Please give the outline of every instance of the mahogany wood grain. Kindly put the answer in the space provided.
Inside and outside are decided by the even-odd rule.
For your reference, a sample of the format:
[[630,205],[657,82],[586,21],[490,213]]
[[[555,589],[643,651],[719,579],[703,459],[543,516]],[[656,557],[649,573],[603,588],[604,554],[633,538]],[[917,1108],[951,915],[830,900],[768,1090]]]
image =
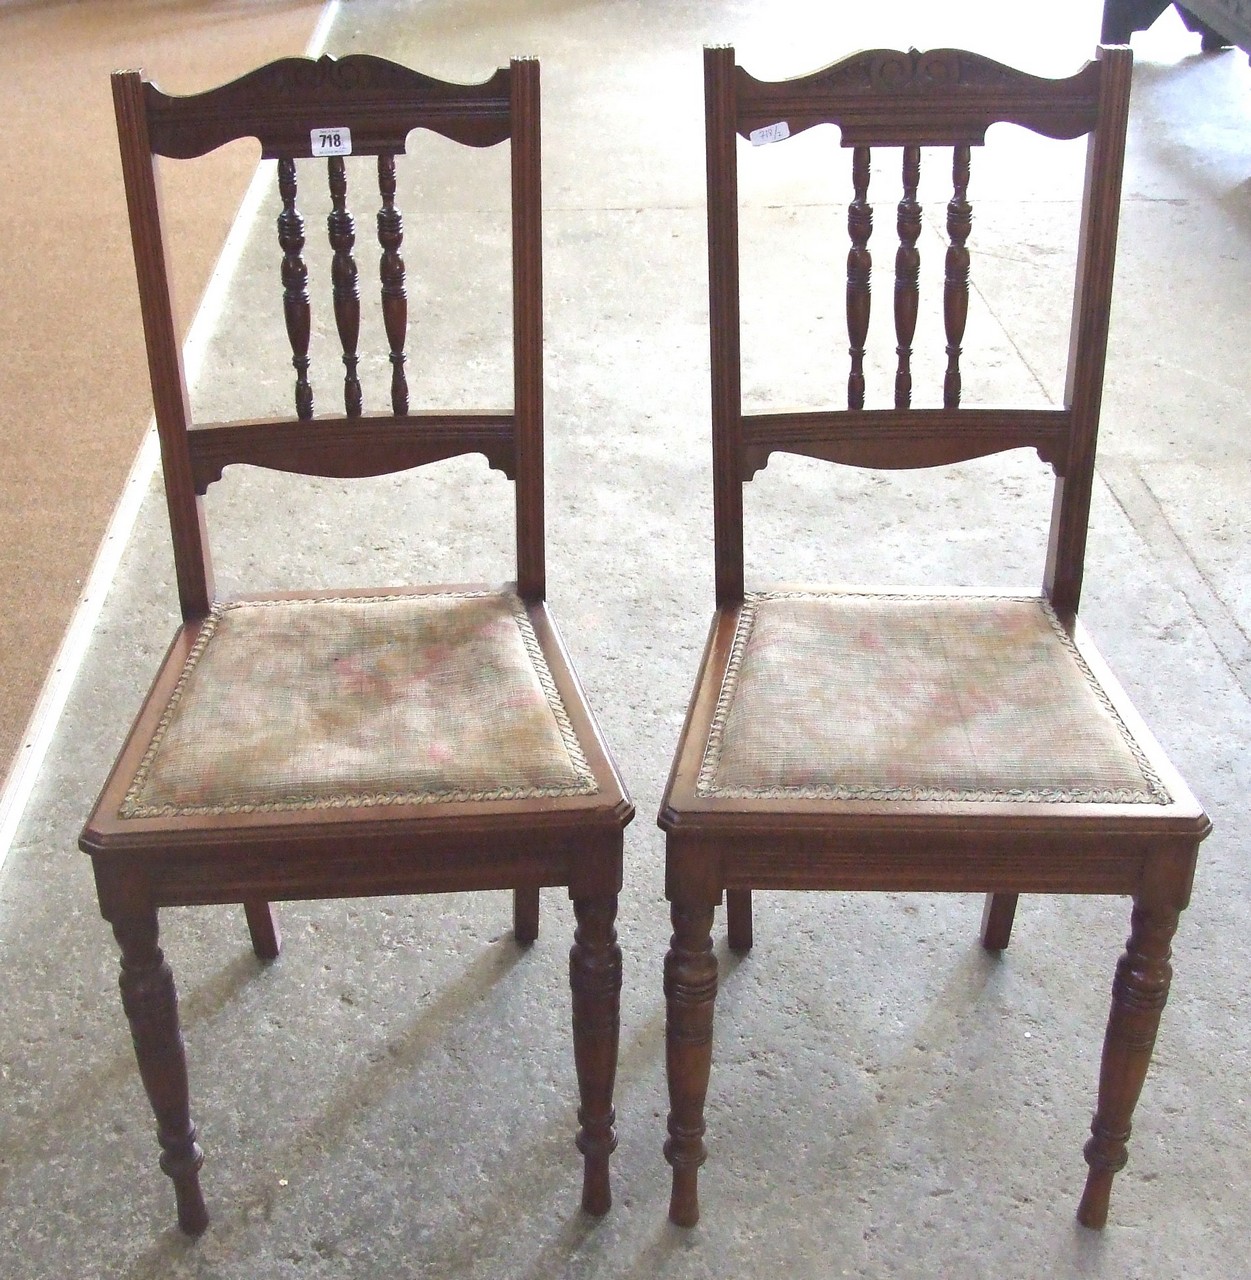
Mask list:
[[528,945],[537,940],[539,928],[540,906],[540,891],[538,886],[526,886],[513,889],[513,930],[515,939],[519,945]]
[[[1075,615],[1080,599],[1110,316],[1126,130],[1107,128],[1091,133],[1087,149],[1086,190],[1079,235],[1077,275],[1064,403],[1073,415],[1069,470],[1056,481],[1045,580],[1046,592],[1061,616]],[[1100,85],[1100,111],[1107,119],[1126,119],[1131,85],[1132,56],[1127,48],[1100,48],[1098,65],[1103,72]]]
[[671,911],[673,934],[664,969],[664,988],[667,1006],[666,1059],[670,1099],[667,1141],[663,1152],[673,1171],[669,1218],[679,1226],[693,1226],[699,1219],[697,1172],[706,1161],[704,1109],[712,1055],[714,1005],[717,988],[717,962],[712,950],[711,931],[714,906],[674,901]]
[[895,407],[900,408],[910,407],[912,394],[911,356],[919,303],[920,254],[917,245],[921,230],[921,210],[916,198],[920,172],[921,149],[917,146],[904,146],[902,165],[903,193],[897,212],[897,230],[900,242],[896,257],[894,307],[897,365],[895,384]]
[[403,238],[403,217],[394,204],[396,189],[395,158],[390,153],[378,156],[378,177],[382,206],[377,215],[378,238],[381,246],[380,271],[383,319],[389,347],[389,359],[391,366],[391,401],[394,414],[400,416],[408,413],[408,389],[405,370],[405,345],[407,326],[407,296],[405,278],[405,266],[401,253]]
[[181,442],[192,419],[182,363],[182,352],[176,334],[160,216],[160,207],[145,98],[146,85],[137,71],[115,72],[111,82],[118,130],[122,169],[131,230],[155,416],[161,447],[161,460],[181,610],[184,621],[206,616],[214,593],[212,567],[202,508],[193,482],[189,459]]
[[444,82],[372,55],[324,56],[318,59],[284,58],[254,70],[225,85],[197,94],[178,97],[167,96],[149,81],[145,87],[145,112],[150,121],[151,154],[183,159],[197,157],[240,137],[256,137],[266,158],[311,156],[311,130],[327,126],[350,129],[353,154],[404,153],[406,138],[418,127],[470,146],[491,147],[510,138],[513,125],[509,98],[510,68],[500,68],[490,80],[474,86]]
[[307,267],[302,256],[305,245],[304,222],[296,207],[297,187],[297,173],[294,159],[283,157],[278,161],[278,181],[283,207],[277,221],[279,242],[283,250],[282,273],[284,314],[288,337],[292,351],[292,364],[296,370],[295,401],[297,414],[300,419],[309,419],[313,413],[313,393],[308,379],[311,318]]
[[872,257],[867,245],[873,229],[872,208],[867,198],[870,175],[870,148],[861,146],[853,150],[853,198],[848,209],[848,233],[852,243],[848,253],[847,268],[847,319],[851,365],[848,382],[848,409],[859,410],[864,408],[866,386],[863,368],[870,315]]
[[1068,410],[926,409],[782,412],[741,416],[742,459],[740,479],[746,481],[765,465],[771,452],[782,451],[853,465],[883,469],[927,467],[968,460],[1015,448],[1033,448],[1062,475],[1067,465],[1071,415]]
[[981,926],[981,939],[984,949],[994,952],[1001,951],[1008,946],[1019,896],[1015,893],[990,893],[986,895]]
[[[194,1235],[209,1222],[198,1180],[202,1156],[190,1115],[186,1066],[172,973],[156,942],[160,908],[240,902],[258,959],[274,960],[282,943],[270,903],[286,900],[511,889],[517,943],[537,937],[540,887],[566,887],[578,922],[569,966],[585,1210],[601,1214],[610,1207],[609,1158],[616,1142],[613,1096],[618,1037],[621,960],[614,924],[622,881],[623,832],[634,810],[545,602],[539,68],[533,59],[515,60],[481,85],[451,85],[372,57],[283,59],[221,88],[187,98],[168,98],[134,71],[115,74],[113,88],[183,619],[79,840],[92,858],[100,911],[112,924],[122,951],[121,991],[143,1081],[158,1122],[162,1169],[174,1180],[180,1227]],[[122,804],[215,602],[201,497],[229,465],[246,464],[311,475],[363,477],[400,470],[476,451],[516,482],[517,581],[534,635],[595,782],[595,792],[565,797],[373,805],[125,819]],[[250,134],[279,162],[283,308],[298,381],[294,416],[227,423],[193,423],[173,325],[155,171],[155,156],[193,157],[234,138]],[[500,413],[442,407],[409,414],[404,347],[407,313],[401,215],[394,205],[397,159],[412,128],[426,128],[473,147],[508,143],[512,158],[514,406]],[[311,313],[295,162],[310,155],[312,132],[324,126],[350,130],[353,153],[379,155],[382,314],[392,366],[392,413],[365,413],[357,376],[360,300],[345,165],[329,158],[332,306],[346,366],[344,415],[314,417],[307,358]],[[318,593],[269,592],[267,600],[446,592],[449,584],[402,586],[346,586]]]
[[1182,904],[1150,902],[1144,893],[1136,896],[1126,948],[1117,965],[1112,990],[1112,1003],[1102,1055],[1098,1104],[1084,1151],[1089,1171],[1077,1217],[1085,1226],[1099,1228],[1105,1226],[1113,1177],[1125,1166],[1133,1112],[1145,1080],[1161,1016],[1167,1000],[1171,981],[1171,944]]
[[[1127,1139],[1169,982],[1168,951],[1210,823],[1088,639],[1077,616],[1107,337],[1130,74],[1128,49],[1100,49],[1097,60],[1067,79],[1046,82],[962,51],[870,51],[803,77],[768,85],[735,66],[733,49],[705,50],[713,476],[717,604],[657,819],[666,836],[666,884],[674,931],[665,963],[667,1073],[671,1099],[665,1155],[672,1167],[671,1220],[686,1227],[699,1220],[698,1177],[706,1158],[704,1107],[710,1075],[717,966],[710,935],[716,906],[725,901],[731,949],[752,947],[754,895],[767,890],[984,893],[981,944],[997,951],[1007,947],[1021,893],[1091,893],[1129,896],[1134,902],[1132,931],[1114,983],[1094,1124],[1085,1152],[1091,1173],[1077,1216],[1089,1226],[1103,1225],[1112,1177],[1125,1161]],[[742,488],[777,450],[875,469],[934,467],[1015,448],[1033,448],[1055,471],[1054,511],[1043,586],[1083,662],[1168,796],[1148,804],[1069,800],[1041,803],[1026,796],[932,800],[823,798],[808,787],[792,795],[737,784],[730,795],[699,785],[744,610]],[[846,411],[821,407],[744,415],[740,380],[737,137],[779,122],[793,135],[820,123],[834,124],[853,153],[847,307],[851,370]],[[1066,389],[1062,409],[961,408],[972,211],[967,199],[972,148],[1001,119],[1058,139],[1090,134]],[[863,343],[869,309],[868,149],[903,148],[895,302],[897,373],[895,409],[864,410]],[[916,197],[920,149],[954,147],[943,301],[946,362],[942,409],[911,409],[911,349],[919,304],[916,251],[921,219]]]
[[947,342],[946,351],[948,360],[944,381],[944,407],[958,408],[961,398],[961,378],[959,364],[968,311],[970,258],[967,242],[972,226],[972,213],[967,197],[970,174],[970,147],[958,144],[953,150],[953,196],[947,208],[947,227],[949,242],[945,263],[944,296],[944,323]]
[[270,903],[266,899],[252,897],[244,900],[245,913],[254,952],[258,959],[267,961],[277,959],[281,950],[281,933]]
[[609,1183],[609,1158],[617,1145],[613,1091],[618,1053],[620,992],[622,983],[622,958],[614,925],[618,901],[614,895],[573,899],[577,925],[570,954],[570,982],[573,995],[573,1029],[576,1070],[580,1094],[578,1146],[586,1160],[582,1199],[582,1210],[595,1215],[605,1214],[612,1204]]
[[178,1222],[183,1231],[195,1235],[207,1228],[208,1216],[198,1180],[204,1158],[190,1114],[186,1059],[179,1021],[177,995],[171,971],[158,944],[157,911],[132,909],[128,914],[116,916],[111,923],[121,950],[120,988],[123,1008],[129,1023],[140,1074],[158,1124],[161,1169],[172,1179],[176,1194]]
[[247,464],[299,474],[356,478],[394,472],[469,453],[482,453],[493,467],[513,479],[516,459],[514,414],[506,412],[447,412],[427,410],[398,417],[370,414],[358,418],[318,417],[301,421],[258,420],[194,425],[187,434],[195,491],[202,494],[221,477],[226,466]]
[[1054,81],[1032,76],[977,54],[952,48],[926,51],[878,49],[859,53],[812,74],[778,82],[760,82],[739,66],[734,69],[737,127],[742,137],[761,126],[786,120],[791,136],[823,122],[839,125],[843,146],[945,146],[982,144],[990,123],[1009,121],[1054,139],[1071,139],[1091,132],[1099,112],[1100,73],[1091,63],[1068,80]]
[[362,390],[357,371],[358,361],[357,349],[360,319],[360,304],[358,286],[358,270],[353,254],[355,239],[355,223],[346,205],[347,189],[345,161],[340,155],[328,158],[328,175],[332,206],[326,222],[332,253],[332,297],[345,370],[344,387],[345,414],[350,418],[360,417],[362,410]]
[[730,948],[737,953],[745,953],[751,949],[753,941],[752,893],[750,888],[727,890],[726,896],[727,916],[727,935]]
[[742,598],[744,566],[741,484],[741,395],[737,191],[735,69],[733,48],[717,46],[704,49],[710,326],[712,394],[715,563],[716,597],[718,604]]
[[519,594],[526,600],[543,600],[545,593],[543,401],[543,353],[540,110],[538,61],[532,58],[514,59],[511,65],[511,111],[515,129],[511,157],[513,264],[513,313],[517,581]]

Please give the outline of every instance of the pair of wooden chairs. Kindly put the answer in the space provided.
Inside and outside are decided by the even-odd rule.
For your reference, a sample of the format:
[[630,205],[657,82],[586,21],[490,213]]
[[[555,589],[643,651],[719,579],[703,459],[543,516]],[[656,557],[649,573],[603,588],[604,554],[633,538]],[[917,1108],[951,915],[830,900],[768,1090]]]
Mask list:
[[[1107,673],[1077,621],[1106,340],[1130,77],[1129,50],[1108,49],[1072,79],[1046,82],[961,51],[863,53],[802,79],[763,84],[736,66],[730,48],[706,51],[717,610],[662,808],[674,936],[665,964],[673,1221],[695,1222],[717,973],[709,929],[724,895],[732,948],[751,946],[753,889],[985,891],[984,946],[1006,946],[1018,892],[1127,894],[1134,902],[1130,940],[1116,970],[1081,1221],[1102,1224],[1169,985],[1169,947],[1208,822]],[[273,900],[511,888],[518,942],[537,936],[539,887],[566,885],[577,920],[570,966],[585,1210],[607,1211],[621,969],[614,928],[630,802],[545,606],[538,63],[518,59],[480,86],[446,84],[373,57],[279,61],[212,92],[174,99],[130,71],[113,82],[182,610],[182,625],[81,838],[122,953],[121,993],[184,1231],[207,1226],[173,977],[157,942],[160,907],[242,902],[258,957],[277,956]],[[1039,597],[788,587],[744,590],[742,487],[777,450],[868,468],[931,467],[1016,448],[1035,449],[1057,474],[1044,589]],[[320,476],[372,476],[477,451],[515,481],[517,577],[513,586],[395,587],[219,601],[214,592],[201,498],[227,466],[242,463]],[[219,424],[193,423],[172,319],[154,157],[193,157],[246,135],[278,162],[283,305],[295,372],[295,417]],[[745,415],[740,390],[736,139],[776,140],[823,123],[835,123],[852,155],[847,298],[851,366],[846,409]],[[968,299],[970,154],[997,120],[1061,139],[1090,135],[1069,376],[1061,409],[962,409],[960,358]],[[417,127],[475,147],[511,142],[514,399],[512,412],[409,412],[405,366],[406,300],[394,162]],[[947,361],[942,409],[910,409],[921,212],[916,191],[922,147],[954,155],[944,296]],[[893,409],[865,409],[873,146],[903,150],[894,295],[897,365]],[[311,314],[295,161],[327,154],[333,310],[344,361],[344,411],[315,416],[309,364]],[[355,225],[347,209],[347,156],[377,156],[381,302],[391,367],[391,413],[364,413],[358,371],[359,295]]]

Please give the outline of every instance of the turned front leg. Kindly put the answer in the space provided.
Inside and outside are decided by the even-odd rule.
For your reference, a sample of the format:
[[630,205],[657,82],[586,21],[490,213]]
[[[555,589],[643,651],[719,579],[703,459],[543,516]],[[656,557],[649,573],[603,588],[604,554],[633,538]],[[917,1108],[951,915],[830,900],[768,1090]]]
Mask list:
[[193,1236],[203,1233],[209,1220],[198,1181],[204,1155],[197,1142],[197,1131],[190,1117],[188,1083],[184,1046],[179,1023],[177,996],[172,973],[158,944],[158,916],[154,910],[114,920],[113,928],[122,952],[120,982],[122,1004],[129,1022],[141,1078],[157,1121],[161,1169],[174,1181],[180,1229]]
[[1103,1050],[1097,1108],[1083,1153],[1090,1168],[1077,1216],[1082,1225],[1100,1229],[1106,1222],[1113,1176],[1126,1165],[1132,1116],[1146,1076],[1162,1012],[1167,1000],[1171,977],[1171,941],[1180,916],[1177,909],[1150,909],[1137,902],[1132,914],[1131,934],[1117,966],[1112,991],[1112,1002]]
[[618,1054],[622,960],[614,924],[617,911],[617,896],[574,899],[577,926],[570,961],[575,1061],[580,1096],[578,1146],[584,1157],[582,1208],[589,1213],[602,1216],[610,1207],[609,1158],[617,1144],[613,1095]]
[[713,905],[686,905],[674,901],[670,909],[674,932],[664,967],[664,988],[667,1006],[666,1057],[670,1107],[665,1155],[673,1170],[669,1217],[678,1226],[693,1227],[699,1219],[697,1175],[706,1158],[704,1108],[710,1073],[714,1006],[717,987],[717,963],[712,951],[711,931],[714,911]]

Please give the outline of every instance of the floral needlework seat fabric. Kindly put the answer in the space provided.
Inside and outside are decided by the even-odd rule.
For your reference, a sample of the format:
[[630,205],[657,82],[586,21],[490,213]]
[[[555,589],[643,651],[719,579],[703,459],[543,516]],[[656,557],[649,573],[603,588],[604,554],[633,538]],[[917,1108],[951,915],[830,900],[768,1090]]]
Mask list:
[[468,592],[355,598],[250,601],[217,606],[206,621],[121,809],[124,818],[521,798],[594,794],[597,786],[520,599],[508,592]]
[[1052,610],[1039,598],[861,594],[853,592],[764,592],[746,597],[697,787],[706,796],[851,800],[932,800],[1167,803],[1169,796]]

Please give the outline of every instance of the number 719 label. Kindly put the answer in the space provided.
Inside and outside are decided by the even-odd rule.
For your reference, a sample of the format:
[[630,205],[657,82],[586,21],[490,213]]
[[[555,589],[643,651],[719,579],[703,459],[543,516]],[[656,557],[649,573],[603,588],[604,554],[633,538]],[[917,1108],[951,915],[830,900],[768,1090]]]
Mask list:
[[311,155],[316,156],[343,156],[352,154],[351,130],[346,127],[330,127],[311,130]]

